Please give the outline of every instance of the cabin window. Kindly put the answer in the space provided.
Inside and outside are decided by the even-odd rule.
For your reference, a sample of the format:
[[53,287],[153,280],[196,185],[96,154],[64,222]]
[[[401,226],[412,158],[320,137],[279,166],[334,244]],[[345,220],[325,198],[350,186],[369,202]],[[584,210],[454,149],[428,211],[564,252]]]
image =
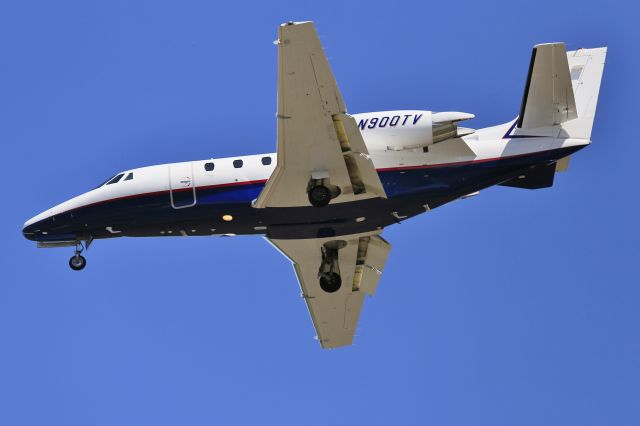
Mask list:
[[264,166],[270,165],[272,161],[271,157],[262,157],[261,161]]
[[207,162],[209,163],[205,163],[204,167],[205,171],[210,172],[214,170],[215,166],[216,165],[212,162]]
[[113,184],[119,182],[122,178],[124,175],[124,173],[122,173],[117,175],[109,181],[108,180],[107,185]]
[[124,181],[128,181],[133,179],[133,172],[129,173],[125,178]]
[[233,161],[233,167],[236,168],[241,168],[243,165],[243,160],[238,159]]

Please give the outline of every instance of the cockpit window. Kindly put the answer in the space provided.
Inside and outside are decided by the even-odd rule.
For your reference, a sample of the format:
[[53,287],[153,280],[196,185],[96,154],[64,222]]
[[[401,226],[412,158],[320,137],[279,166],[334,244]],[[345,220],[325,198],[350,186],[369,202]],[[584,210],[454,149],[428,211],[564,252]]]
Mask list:
[[124,181],[128,181],[133,179],[133,172],[131,172],[125,177]]
[[120,181],[124,175],[124,173],[122,173],[117,175],[107,182],[106,185],[108,185],[116,183]]
[[107,179],[108,180],[103,181],[100,185],[96,186],[96,189],[101,187],[105,185],[108,182],[112,180],[115,176],[112,176]]

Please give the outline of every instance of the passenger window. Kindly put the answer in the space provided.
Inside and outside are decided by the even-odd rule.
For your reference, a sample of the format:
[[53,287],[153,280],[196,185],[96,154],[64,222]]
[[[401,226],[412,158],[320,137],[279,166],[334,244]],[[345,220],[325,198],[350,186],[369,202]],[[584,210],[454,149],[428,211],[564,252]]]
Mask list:
[[129,173],[125,178],[124,181],[128,181],[133,179],[133,172]]
[[216,165],[212,162],[207,162],[209,163],[205,163],[204,167],[205,171],[210,172],[214,170],[215,166]]
[[124,173],[122,173],[115,176],[115,177],[108,182],[107,181],[107,185],[113,184],[119,182],[124,175]]
[[262,157],[261,161],[264,166],[270,165],[272,161],[271,157]]
[[241,168],[243,165],[243,160],[237,159],[239,160],[234,160],[233,163],[234,168]]

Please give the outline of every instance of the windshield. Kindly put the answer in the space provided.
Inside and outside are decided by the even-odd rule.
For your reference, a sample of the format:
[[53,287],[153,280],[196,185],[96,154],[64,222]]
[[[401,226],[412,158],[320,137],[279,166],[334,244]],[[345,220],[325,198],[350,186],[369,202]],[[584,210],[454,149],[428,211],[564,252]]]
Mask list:
[[119,173],[119,174],[112,176],[96,187],[95,189],[99,188],[103,186],[113,184],[118,182],[121,180],[125,173]]
[[120,180],[124,175],[124,173],[120,173],[106,183],[106,185],[114,184],[115,183],[119,182]]
[[117,176],[118,175],[112,175],[114,176],[110,176],[109,178],[105,180],[100,184],[93,189],[95,189],[99,188],[103,186],[108,182],[112,180],[113,178]]

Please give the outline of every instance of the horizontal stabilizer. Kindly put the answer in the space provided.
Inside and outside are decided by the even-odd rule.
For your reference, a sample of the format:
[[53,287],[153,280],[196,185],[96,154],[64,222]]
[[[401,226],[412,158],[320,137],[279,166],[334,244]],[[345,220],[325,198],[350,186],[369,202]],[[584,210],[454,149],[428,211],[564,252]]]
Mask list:
[[547,127],[553,126],[577,118],[577,112],[566,50],[563,42],[535,45],[532,52],[531,60],[517,127],[524,129]]

